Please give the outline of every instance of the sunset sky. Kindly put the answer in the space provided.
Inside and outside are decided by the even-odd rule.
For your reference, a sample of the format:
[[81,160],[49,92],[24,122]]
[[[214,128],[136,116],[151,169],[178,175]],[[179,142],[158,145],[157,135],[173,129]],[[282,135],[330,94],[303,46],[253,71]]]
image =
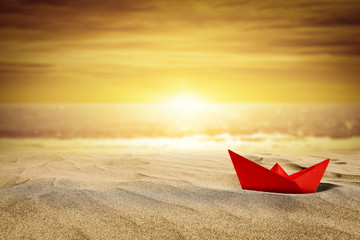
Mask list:
[[212,102],[360,102],[360,1],[236,1],[220,0],[216,1],[194,0],[139,0],[135,1],[115,0],[1,0],[0,8],[0,102],[163,102],[178,96],[188,95]]

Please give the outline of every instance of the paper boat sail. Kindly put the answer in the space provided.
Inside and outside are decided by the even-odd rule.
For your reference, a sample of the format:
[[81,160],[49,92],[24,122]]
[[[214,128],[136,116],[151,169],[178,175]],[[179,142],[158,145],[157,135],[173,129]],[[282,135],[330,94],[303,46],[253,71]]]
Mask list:
[[229,150],[229,153],[242,188],[246,190],[264,191],[268,192],[285,193],[313,193],[315,192],[326,169],[329,163],[330,159],[325,160],[315,165],[290,175],[289,175],[276,163],[270,170],[247,159]]

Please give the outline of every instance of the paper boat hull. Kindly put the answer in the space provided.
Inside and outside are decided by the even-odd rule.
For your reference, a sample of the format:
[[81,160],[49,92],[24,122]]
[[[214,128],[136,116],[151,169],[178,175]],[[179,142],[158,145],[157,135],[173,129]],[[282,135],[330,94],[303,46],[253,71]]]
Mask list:
[[316,191],[317,186],[318,186],[328,164],[330,160],[328,159],[320,163],[291,175],[287,175],[280,167],[278,168],[275,167],[271,170],[261,166],[229,150],[229,153],[242,188],[246,190],[264,191],[268,192],[285,193],[312,193]]

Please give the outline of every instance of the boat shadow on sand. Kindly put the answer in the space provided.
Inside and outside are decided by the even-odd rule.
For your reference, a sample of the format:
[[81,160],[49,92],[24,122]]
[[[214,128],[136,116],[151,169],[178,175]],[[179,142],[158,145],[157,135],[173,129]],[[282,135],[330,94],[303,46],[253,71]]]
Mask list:
[[328,183],[320,183],[316,190],[316,192],[322,192],[335,188],[339,187],[339,185]]

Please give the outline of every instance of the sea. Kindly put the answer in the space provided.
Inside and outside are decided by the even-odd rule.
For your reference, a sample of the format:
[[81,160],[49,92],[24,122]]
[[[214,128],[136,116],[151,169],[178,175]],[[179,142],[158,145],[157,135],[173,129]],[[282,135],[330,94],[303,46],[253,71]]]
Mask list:
[[0,104],[0,144],[22,139],[28,142],[40,142],[45,146],[54,142],[61,142],[71,144],[83,144],[92,147],[110,146],[114,148],[171,149],[228,149],[226,148],[253,150],[297,150],[301,151],[332,150],[344,150],[355,151],[360,150],[360,104],[350,103],[228,103],[205,104],[200,106],[178,106],[169,104],[143,103],[117,104]]

